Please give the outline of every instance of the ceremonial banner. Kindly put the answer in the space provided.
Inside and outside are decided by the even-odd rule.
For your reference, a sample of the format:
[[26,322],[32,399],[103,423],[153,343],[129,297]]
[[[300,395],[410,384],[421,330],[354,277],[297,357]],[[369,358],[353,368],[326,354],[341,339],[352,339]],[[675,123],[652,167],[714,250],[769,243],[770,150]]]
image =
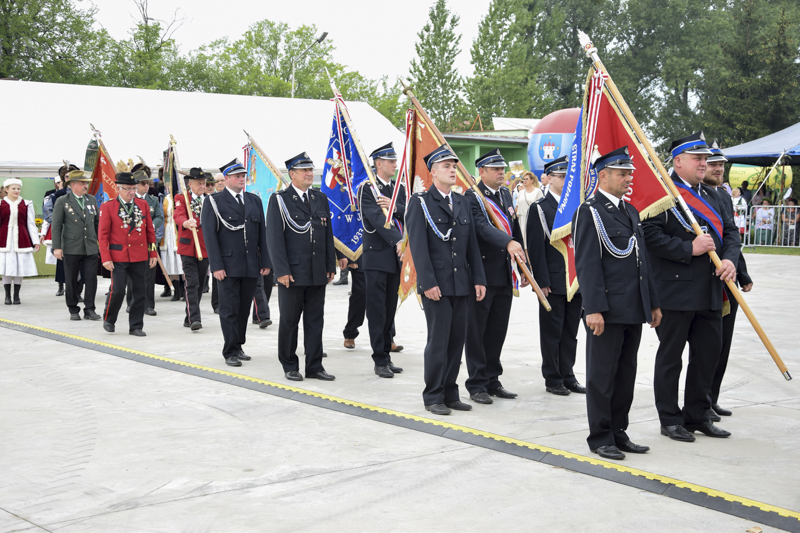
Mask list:
[[353,262],[361,256],[363,229],[360,212],[357,205],[356,194],[357,189],[367,178],[367,172],[346,124],[339,107],[345,105],[339,94],[335,99],[335,108],[331,132],[322,174],[321,191],[327,195],[331,213],[331,221],[336,249]]
[[[87,148],[87,155],[84,166],[85,170],[92,170],[92,179],[88,193],[96,197],[99,205],[109,200],[117,197],[117,191],[115,183],[116,173],[115,167],[103,143],[98,139],[92,139]],[[86,166],[92,163],[91,159],[94,159],[93,165],[90,169]],[[94,149],[94,156],[90,155]]]
[[255,194],[261,198],[265,213],[267,208],[269,197],[275,192],[283,189],[283,182],[267,162],[267,157],[252,143],[248,143],[244,148],[244,159],[247,170],[246,191]]
[[623,199],[639,210],[641,220],[658,214],[674,206],[674,200],[659,176],[644,147],[629,125],[617,103],[611,95],[606,84],[608,75],[591,68],[588,75],[582,110],[576,127],[575,140],[569,154],[569,167],[551,235],[551,242],[565,257],[569,300],[577,292],[578,286],[574,264],[574,251],[571,234],[571,219],[579,205],[595,192],[598,178],[590,166],[594,158],[627,145],[635,167],[632,185],[627,195]]

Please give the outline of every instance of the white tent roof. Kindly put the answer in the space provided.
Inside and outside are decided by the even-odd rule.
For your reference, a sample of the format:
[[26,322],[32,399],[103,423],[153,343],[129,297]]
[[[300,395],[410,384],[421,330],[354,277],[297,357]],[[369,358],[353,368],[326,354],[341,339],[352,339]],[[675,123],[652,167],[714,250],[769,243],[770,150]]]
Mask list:
[[[285,170],[284,160],[306,150],[321,173],[331,128],[334,106],[331,101],[167,91],[0,80],[0,176],[53,176],[64,158],[82,168],[87,145],[92,135],[90,122],[101,132],[104,143],[114,161],[143,158],[154,169],[161,163],[163,150],[167,148],[171,134],[175,137],[181,165],[186,168],[197,166],[207,169],[218,168],[236,157],[242,160],[242,148],[248,141],[242,129],[247,131],[280,169]],[[376,110],[364,102],[347,102],[354,127],[366,153],[393,140],[397,149],[402,147],[404,135]]]
[[527,130],[530,132],[541,119],[529,118],[493,117],[493,128],[498,131],[509,130]]

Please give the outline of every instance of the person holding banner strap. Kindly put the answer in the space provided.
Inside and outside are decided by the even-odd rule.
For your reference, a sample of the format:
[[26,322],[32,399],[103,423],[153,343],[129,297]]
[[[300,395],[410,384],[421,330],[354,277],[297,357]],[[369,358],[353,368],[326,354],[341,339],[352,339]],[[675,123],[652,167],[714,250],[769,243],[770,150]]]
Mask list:
[[582,298],[586,331],[586,367],[587,411],[589,427],[588,445],[592,452],[604,458],[619,460],[625,457],[624,452],[642,454],[650,448],[633,443],[627,435],[628,416],[633,399],[637,365],[637,356],[644,321],[657,328],[661,318],[658,297],[638,211],[622,199],[630,190],[634,167],[626,146],[599,157],[593,165],[598,177],[599,189],[577,209],[572,220],[577,277],[582,289]]
[[[486,198],[493,203],[509,223],[510,234],[495,227],[489,218],[482,201],[472,189],[464,194],[469,201],[486,279],[486,295],[480,302],[469,298],[467,309],[467,340],[465,350],[469,376],[465,384],[472,401],[482,404],[494,403],[490,396],[512,400],[518,395],[503,388],[499,379],[503,371],[500,357],[506,336],[515,287],[516,275],[512,268],[512,257],[525,257],[522,233],[514,208],[511,193],[503,186],[506,163],[499,149],[495,148],[477,159],[475,163],[481,180],[477,185]],[[528,281],[524,278],[521,285],[526,286]]]
[[[677,441],[690,442],[695,441],[694,430],[711,437],[726,438],[730,433],[714,425],[707,414],[711,404],[711,388],[722,345],[723,280],[734,280],[741,247],[736,226],[722,212],[716,192],[701,183],[707,168],[707,158],[711,153],[701,131],[672,142],[671,149],[673,161],[672,179],[696,216],[709,228],[707,234],[698,237],[676,207],[643,222],[648,251],[651,257],[663,316],[661,324],[656,330],[660,343],[656,356],[654,382],[655,399],[661,425],[661,434]],[[682,353],[688,341],[690,349],[683,408],[679,407],[679,382],[682,366]],[[721,259],[721,269],[716,270],[706,253],[716,250]]]
[[267,246],[263,203],[257,195],[245,191],[246,169],[235,159],[220,168],[226,182],[225,189],[205,198],[202,208],[200,224],[211,270],[219,285],[219,315],[224,341],[222,354],[228,366],[238,367],[252,358],[241,349],[246,342],[246,330],[249,319],[251,303],[259,275],[267,275],[272,267]]
[[474,297],[479,301],[485,297],[486,281],[469,201],[451,188],[456,184],[458,158],[445,143],[425,156],[424,161],[434,180],[428,191],[413,195],[406,213],[406,220],[410,246],[417,272],[417,292],[425,294],[422,300],[427,326],[427,341],[424,353],[424,367],[425,387],[423,393],[424,408],[434,414],[449,415],[451,410],[470,411],[472,406],[460,401],[456,382],[464,346],[467,323],[467,299]]
[[[401,271],[401,246],[403,234],[399,224],[403,221],[405,210],[405,192],[400,190],[393,218],[398,219],[389,228],[385,228],[386,217],[383,211],[389,208],[395,185],[392,180],[397,167],[397,155],[391,142],[375,150],[370,155],[376,168],[377,190],[373,190],[368,180],[363,182],[359,190],[359,203],[364,231],[362,247],[361,268],[354,271],[355,276],[360,269],[364,271],[366,294],[366,312],[375,374],[383,378],[391,378],[397,373],[401,373],[404,369],[394,365],[391,359],[393,326],[397,305]],[[354,294],[356,289],[354,278]]]
[[[195,331],[202,329],[202,321],[200,309],[203,288],[208,271],[209,263],[201,221],[203,205],[207,196],[205,190],[209,175],[203,172],[201,168],[196,167],[189,169],[189,175],[183,176],[190,192],[190,205],[187,205],[183,195],[176,195],[175,200],[174,220],[178,228],[178,252],[184,272],[185,316],[183,326]],[[196,229],[202,257],[198,260],[193,238],[192,228]],[[189,209],[191,209],[194,217],[189,218]]]
[[285,162],[292,184],[270,196],[267,223],[268,241],[278,287],[280,317],[278,345],[278,355],[287,379],[302,382],[303,376],[299,371],[299,360],[296,353],[300,317],[304,319],[305,377],[332,382],[336,377],[325,371],[322,362],[323,355],[322,340],[326,284],[332,282],[336,269],[336,261],[332,227],[330,223],[330,208],[327,196],[318,190],[312,189],[314,165],[307,153],[303,152]]
[[526,240],[534,278],[541,288],[553,309],[548,313],[540,302],[539,315],[540,348],[542,357],[542,373],[545,380],[546,392],[565,397],[571,393],[585,393],[585,388],[577,381],[573,371],[577,348],[577,336],[581,317],[582,301],[579,290],[569,302],[567,298],[566,267],[564,256],[549,241],[564,184],[567,170],[566,156],[562,156],[545,165],[543,176],[549,184],[543,198],[531,205],[527,219]]
[[[732,412],[719,406],[718,401],[721,385],[728,362],[737,312],[739,307],[738,301],[730,293],[726,285],[725,290],[730,307],[729,312],[722,317],[722,347],[712,383],[710,419],[715,422],[720,421],[720,416],[731,416]],[[735,225],[732,201],[726,190],[722,188],[725,163],[727,159],[714,141],[711,147],[712,154],[707,161],[707,170],[702,182],[715,190],[725,216]],[[744,254],[740,253],[737,269],[736,281],[741,287],[741,292],[749,292],[752,288],[753,282],[747,271],[747,267]]]

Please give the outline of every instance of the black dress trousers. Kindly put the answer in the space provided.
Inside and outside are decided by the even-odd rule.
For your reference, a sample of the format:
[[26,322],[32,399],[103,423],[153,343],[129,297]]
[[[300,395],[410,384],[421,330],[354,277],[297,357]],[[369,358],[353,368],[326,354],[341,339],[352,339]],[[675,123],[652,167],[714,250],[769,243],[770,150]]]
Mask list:
[[252,316],[254,324],[270,319],[269,301],[274,283],[274,276],[271,270],[269,275],[261,276],[257,283],[256,289],[254,293]]
[[366,281],[366,312],[371,346],[373,351],[372,356],[375,365],[380,366],[388,365],[391,361],[390,353],[393,337],[394,319],[397,307],[400,273],[391,273],[375,270],[367,270],[364,272]]
[[184,273],[185,305],[186,307],[185,322],[190,324],[194,322],[202,322],[201,318],[200,305],[208,271],[209,259],[198,260],[195,256],[187,256],[181,255],[180,257]]
[[493,392],[502,386],[498,378],[503,372],[500,358],[508,327],[508,322],[513,299],[512,285],[486,287],[486,295],[483,300],[469,299],[467,316],[468,324],[465,352],[469,377],[466,381],[465,386],[471,395],[483,392]]
[[625,431],[628,426],[628,414],[633,401],[637,364],[637,355],[641,337],[642,324],[627,324],[605,323],[603,335],[597,336],[587,327],[586,332],[587,375],[586,386],[586,398],[589,429],[588,446],[592,449],[607,445],[618,445],[629,440]]
[[246,331],[250,313],[250,307],[257,281],[257,277],[225,277],[222,281],[218,280],[219,294],[219,317],[224,340],[222,356],[226,359],[237,356],[242,350],[242,346],[246,341]]
[[[722,347],[712,383],[711,394],[711,400],[712,404],[717,404],[718,402],[721,385],[727,366],[731,348],[737,312],[739,308],[739,302],[729,294],[730,313],[722,318]],[[727,286],[724,290],[728,291]]]
[[424,354],[424,373],[425,387],[423,391],[423,400],[425,405],[448,403],[459,400],[457,380],[465,340],[467,296],[442,296],[440,300],[436,301],[423,297],[423,303],[427,326],[427,342]]
[[65,289],[66,303],[69,309],[70,313],[79,313],[80,310],[78,298],[81,294],[78,290],[78,282],[80,271],[91,273],[87,276],[83,276],[84,289],[84,293],[83,297],[85,310],[95,310],[95,300],[97,285],[97,278],[96,274],[99,261],[99,255],[80,255],[64,254],[63,264],[65,279]]
[[[155,284],[156,272],[159,268],[156,264],[156,267],[150,268],[148,263],[148,268],[145,274],[145,283],[144,287],[145,305],[145,309],[155,309]],[[131,305],[132,297],[131,299],[132,284],[130,277],[127,284],[126,305]]]
[[145,276],[149,266],[148,261],[139,262],[113,262],[114,269],[111,273],[111,283],[103,317],[104,321],[116,324],[119,311],[125,298],[128,279],[132,282],[132,295],[131,310],[129,314],[129,331],[143,328],[143,319],[146,302],[144,289],[145,285]]
[[542,371],[546,387],[555,387],[559,385],[575,383],[576,379],[573,372],[577,347],[577,337],[582,311],[582,298],[580,294],[574,295],[572,301],[568,303],[566,295],[559,295],[551,293],[548,297],[552,310],[548,313],[541,304],[539,310],[540,346],[542,357]]
[[212,273],[211,278],[211,300],[212,310],[217,310],[219,306],[219,296],[218,281],[214,278]]
[[299,371],[299,360],[296,353],[298,342],[298,328],[301,315],[303,319],[305,357],[305,375],[315,374],[324,370],[322,363],[322,334],[324,323],[325,285],[295,286],[286,287],[279,284],[278,291],[280,315],[278,349],[279,360],[285,372],[294,371]]
[[363,325],[366,311],[366,279],[365,272],[358,268],[356,269],[350,269],[350,275],[352,282],[349,300],[348,313],[348,319],[343,332],[344,339],[355,339],[359,334],[358,328]]
[[[655,398],[661,426],[705,423],[708,419],[707,411],[711,405],[711,387],[722,344],[722,322],[721,311],[679,311],[662,309],[662,321],[656,330],[660,343],[656,356],[654,380]],[[691,347],[686,374],[683,410],[678,406],[679,384],[682,367],[682,356],[687,340]]]

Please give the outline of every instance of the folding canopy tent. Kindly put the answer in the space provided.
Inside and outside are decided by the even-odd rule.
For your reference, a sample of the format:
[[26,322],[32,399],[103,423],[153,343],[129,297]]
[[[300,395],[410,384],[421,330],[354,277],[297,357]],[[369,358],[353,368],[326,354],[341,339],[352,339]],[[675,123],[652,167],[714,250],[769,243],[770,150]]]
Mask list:
[[800,122],[794,125],[770,135],[733,147],[723,149],[725,156],[733,163],[767,167],[773,166],[781,155],[785,155],[782,163],[786,165],[800,165]]

